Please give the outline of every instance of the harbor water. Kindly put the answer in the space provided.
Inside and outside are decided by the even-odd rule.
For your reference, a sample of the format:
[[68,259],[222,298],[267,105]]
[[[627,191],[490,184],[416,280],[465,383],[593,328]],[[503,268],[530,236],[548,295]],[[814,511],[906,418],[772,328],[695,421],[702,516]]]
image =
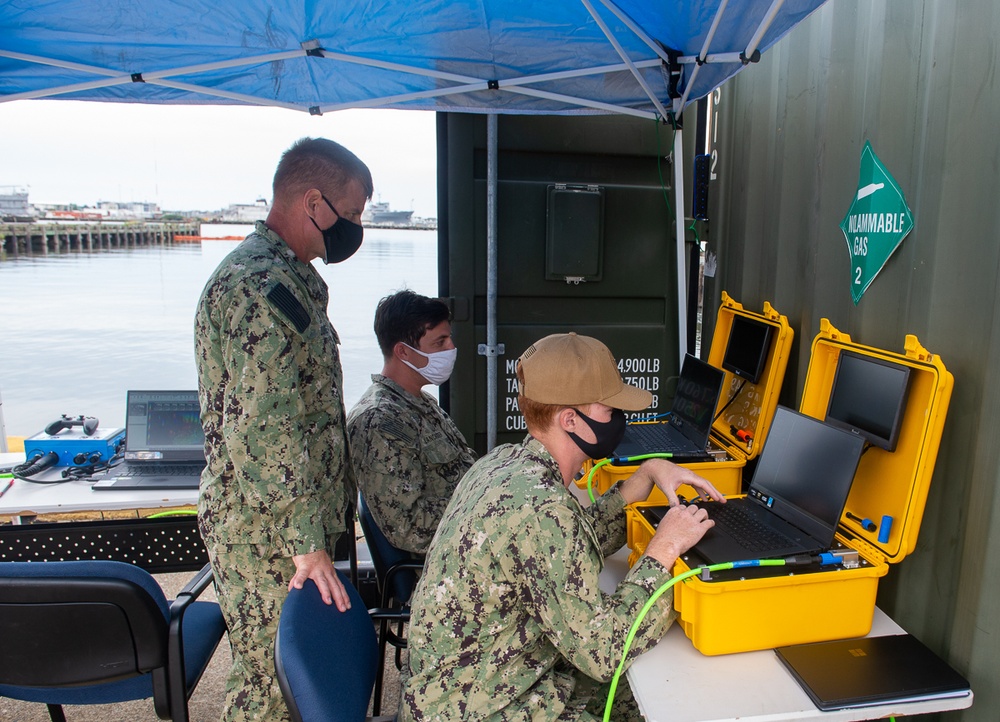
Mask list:
[[[12,258],[0,262],[0,294],[5,312],[0,323],[0,407],[8,436],[32,436],[62,414],[97,416],[101,427],[123,427],[127,389],[193,389],[197,387],[193,347],[193,319],[198,298],[207,278],[239,240],[207,240],[191,243]],[[366,229],[364,244],[356,255],[341,264],[325,266],[321,261],[313,261],[330,288],[329,315],[340,337],[345,380],[344,398],[349,410],[370,383],[370,375],[381,370],[382,359],[372,328],[375,307],[381,297],[404,287],[429,296],[437,295],[437,235],[434,230]],[[216,238],[247,235],[252,225],[203,225],[202,235]]]

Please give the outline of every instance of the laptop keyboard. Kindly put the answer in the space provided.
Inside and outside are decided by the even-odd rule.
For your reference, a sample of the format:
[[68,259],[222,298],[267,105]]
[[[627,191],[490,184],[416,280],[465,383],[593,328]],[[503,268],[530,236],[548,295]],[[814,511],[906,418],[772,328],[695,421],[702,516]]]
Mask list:
[[645,447],[665,453],[690,452],[690,445],[682,445],[676,439],[664,432],[668,429],[664,425],[652,424],[634,424],[629,427],[631,436]]
[[121,470],[116,476],[123,477],[152,476],[190,476],[199,474],[202,467],[189,464],[158,464],[154,465],[131,465]]
[[783,534],[762,523],[740,506],[728,504],[709,504],[704,507],[709,511],[710,518],[719,523],[749,551],[766,551],[792,545],[793,541]]

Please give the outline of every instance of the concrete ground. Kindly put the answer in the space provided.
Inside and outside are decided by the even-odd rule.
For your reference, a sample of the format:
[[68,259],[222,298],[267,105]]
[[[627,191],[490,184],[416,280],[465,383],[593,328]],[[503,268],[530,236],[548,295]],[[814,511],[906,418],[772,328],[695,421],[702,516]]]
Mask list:
[[[189,702],[190,719],[194,722],[213,722],[220,719],[225,698],[225,682],[231,662],[231,654],[227,641],[224,637]],[[151,699],[111,705],[65,706],[64,711],[68,722],[158,722]],[[0,698],[0,720],[7,722],[49,722],[49,717],[45,705]],[[397,707],[399,690],[398,684],[399,676],[394,664],[392,648],[388,646],[381,715],[394,715]],[[168,598],[172,598],[191,577],[190,573],[156,575]],[[202,600],[214,600],[214,592],[210,587],[202,596]]]

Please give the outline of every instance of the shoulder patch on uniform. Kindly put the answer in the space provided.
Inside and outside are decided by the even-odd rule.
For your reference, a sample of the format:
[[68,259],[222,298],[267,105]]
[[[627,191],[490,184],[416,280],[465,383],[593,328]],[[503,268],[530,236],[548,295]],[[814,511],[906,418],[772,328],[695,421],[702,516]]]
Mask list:
[[393,417],[382,420],[378,425],[379,431],[388,436],[393,437],[408,443],[413,443],[416,439],[416,430],[406,426],[397,418]]
[[295,326],[299,333],[304,332],[311,322],[311,318],[307,310],[298,299],[284,284],[279,282],[267,292],[267,298],[272,305]]

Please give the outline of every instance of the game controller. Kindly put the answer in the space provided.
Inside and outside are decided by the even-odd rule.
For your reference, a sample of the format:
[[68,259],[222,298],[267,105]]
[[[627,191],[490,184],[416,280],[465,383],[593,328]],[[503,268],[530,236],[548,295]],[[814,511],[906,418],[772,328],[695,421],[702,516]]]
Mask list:
[[99,421],[96,417],[86,417],[82,415],[74,418],[64,414],[61,418],[48,424],[44,430],[46,434],[54,435],[65,429],[69,429],[75,426],[81,426],[84,434],[89,437],[94,434],[98,427]]

